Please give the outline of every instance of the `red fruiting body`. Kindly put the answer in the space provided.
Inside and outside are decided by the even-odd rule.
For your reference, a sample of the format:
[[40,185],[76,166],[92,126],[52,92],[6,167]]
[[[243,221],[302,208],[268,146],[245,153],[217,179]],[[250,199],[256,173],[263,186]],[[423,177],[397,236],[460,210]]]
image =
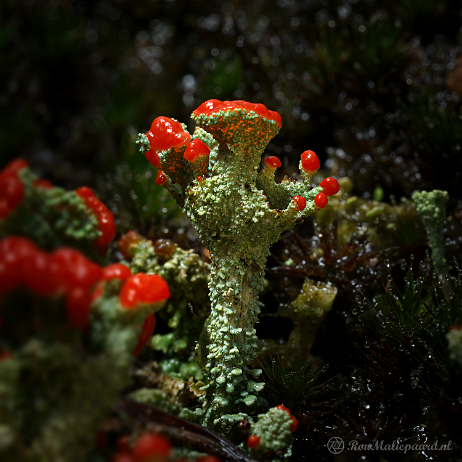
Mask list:
[[318,206],[319,208],[323,208],[327,205],[328,201],[328,198],[326,194],[322,192],[316,195],[314,201],[317,207]]
[[259,446],[260,444],[260,438],[256,435],[252,435],[248,437],[247,444],[250,448],[255,448]]
[[176,249],[176,246],[173,241],[172,241],[168,239],[159,239],[154,242],[154,246],[155,254],[160,257],[167,260],[171,258]]
[[146,317],[143,324],[141,333],[138,338],[138,342],[133,351],[133,355],[137,356],[140,354],[144,347],[149,341],[155,328],[156,320],[155,315],[151,314]]
[[281,167],[281,162],[279,158],[275,156],[271,156],[267,158],[266,157],[265,161],[268,166],[275,168]]
[[4,173],[0,177],[0,199],[2,203],[2,214],[0,218],[5,218],[10,212],[14,210],[21,201],[24,195],[24,186],[22,182],[19,177],[15,174],[8,175]]
[[278,405],[277,404],[276,409],[285,411],[289,413],[289,415],[292,415],[290,409],[289,409],[286,407],[282,405]]
[[125,234],[117,241],[117,245],[124,258],[131,260],[133,256],[132,254],[132,250],[139,242],[143,240],[142,236],[136,232],[131,230]]
[[156,180],[156,184],[160,186],[164,185],[166,183],[167,179],[166,175],[160,170],[159,169]]
[[24,265],[37,251],[36,246],[26,239],[19,237],[11,236],[0,241],[0,295],[5,293],[18,287],[24,283]]
[[37,249],[33,255],[26,261],[23,268],[24,284],[35,293],[42,295],[52,295],[60,293],[63,289],[59,281],[60,267],[54,256]]
[[188,145],[184,153],[184,158],[190,162],[194,162],[201,156],[207,156],[210,154],[210,150],[206,144],[199,139],[193,139]]
[[92,294],[91,301],[92,302],[97,299],[103,295],[103,284],[101,280],[99,283],[97,283],[96,287]]
[[305,209],[306,205],[306,200],[304,197],[298,196],[294,196],[293,199],[294,202],[296,202],[298,207],[300,211]]
[[290,426],[290,431],[293,433],[298,427],[298,421],[292,414],[291,419],[292,417],[292,422]]
[[159,165],[159,158],[156,151],[164,150],[184,145],[190,140],[190,134],[185,131],[181,123],[167,117],[158,117],[153,121],[150,129],[146,134],[150,143],[150,149],[145,155],[148,161],[152,163],[157,168]]
[[92,295],[89,291],[84,289],[81,287],[74,287],[70,289],[66,298],[67,322],[72,326],[83,330],[88,326],[90,319],[90,307],[92,299]]
[[162,435],[153,433],[145,433],[138,438],[135,442],[132,451],[132,453],[136,461],[142,461],[147,458],[151,456],[157,455],[162,456],[169,456],[172,450],[172,446],[170,442],[167,438]]
[[109,243],[114,239],[116,235],[116,231],[113,213],[106,208],[106,209],[101,212],[98,217],[99,225],[98,227],[102,234],[97,240],[96,242],[99,247],[104,250]]
[[215,99],[211,99],[201,104],[197,109],[193,111],[193,114],[198,115],[211,115],[223,111],[231,111],[235,109],[243,109],[247,111],[252,111],[258,115],[268,120],[276,122],[281,128],[282,124],[281,116],[277,112],[268,110],[263,104],[246,102],[241,100],[229,101],[220,101]]
[[115,263],[103,268],[102,273],[102,280],[121,279],[126,279],[132,275],[131,271],[126,265],[119,263]]
[[85,186],[79,188],[75,191],[78,196],[86,200],[90,200],[95,198],[95,196],[92,190],[89,188]]
[[126,308],[131,308],[140,303],[154,303],[167,300],[170,296],[170,291],[167,282],[160,276],[156,274],[150,274],[138,273],[127,279],[121,290],[119,299],[122,306]]
[[96,242],[100,249],[104,250],[107,245],[113,240],[116,234],[115,224],[113,215],[102,202],[98,200],[91,189],[87,187],[82,187],[75,190],[76,194],[84,200],[87,207],[92,210],[96,217],[98,222],[98,230],[102,233]]
[[159,156],[155,150],[151,149],[150,150],[145,152],[145,156],[148,161],[156,168],[158,168],[160,163],[160,159]]
[[22,200],[24,193],[24,186],[17,173],[22,169],[29,165],[22,159],[16,159],[9,163],[4,170],[0,172],[0,219],[5,218],[13,211]]
[[323,189],[323,191],[327,196],[331,196],[339,192],[339,185],[338,181],[334,178],[330,177],[326,177],[320,184],[320,185]]
[[81,253],[74,249],[65,247],[57,249],[53,254],[53,257],[56,261],[60,269],[57,276],[57,280],[66,292],[72,288],[78,287],[88,291],[101,279],[103,274],[101,267],[89,260]]
[[3,172],[7,174],[16,174],[21,170],[24,168],[28,167],[28,163],[24,160],[20,158],[16,159],[15,159],[8,164],[7,165],[4,169]]
[[318,157],[314,151],[308,150],[301,154],[301,158],[302,166],[303,169],[314,173],[315,172],[320,168],[320,162]]

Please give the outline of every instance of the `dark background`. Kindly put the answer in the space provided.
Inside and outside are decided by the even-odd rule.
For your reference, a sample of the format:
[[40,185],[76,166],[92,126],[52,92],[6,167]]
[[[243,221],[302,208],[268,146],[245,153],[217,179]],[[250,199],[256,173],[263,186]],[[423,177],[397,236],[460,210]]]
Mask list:
[[461,71],[456,69],[456,59],[462,51],[460,1],[400,0],[380,1],[290,1],[111,0],[93,2],[64,0],[3,0],[0,7],[0,167],[13,157],[23,156],[39,174],[62,186],[96,185],[98,175],[115,173],[116,166],[128,161],[133,167],[146,168],[144,156],[136,156],[133,144],[137,133],[148,129],[152,119],[162,114],[190,124],[189,113],[206,99],[242,99],[261,103],[281,113],[284,127],[267,152],[281,156],[286,173],[295,173],[301,151],[315,149],[327,171],[337,176],[348,176],[354,181],[354,193],[368,198],[376,187],[383,188],[385,201],[390,195],[407,196],[415,189],[446,188],[454,199],[459,198],[461,131],[459,90],[462,94]]

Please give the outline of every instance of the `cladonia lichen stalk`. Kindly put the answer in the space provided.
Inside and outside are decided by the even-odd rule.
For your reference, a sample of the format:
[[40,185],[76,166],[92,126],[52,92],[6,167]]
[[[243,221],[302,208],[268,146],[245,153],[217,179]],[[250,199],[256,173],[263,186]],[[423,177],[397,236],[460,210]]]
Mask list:
[[210,252],[211,264],[210,296],[211,300],[211,314],[206,323],[197,348],[199,364],[208,378],[205,406],[201,413],[202,423],[214,427],[224,427],[246,415],[246,411],[265,404],[258,394],[265,384],[257,381],[261,371],[250,366],[256,355],[257,339],[254,326],[260,312],[259,294],[263,287],[265,262],[271,245],[279,239],[282,232],[292,228],[310,214],[326,205],[328,196],[338,192],[338,182],[332,178],[325,179],[319,187],[311,189],[310,181],[320,162],[312,151],[302,153],[300,164],[302,182],[286,179],[277,185],[274,180],[275,169],[282,164],[275,156],[267,158],[265,168],[259,172],[260,157],[268,143],[281,129],[281,117],[275,112],[267,110],[265,106],[242,101],[224,102],[210,99],[191,114],[197,126],[191,138],[185,126],[172,119],[161,117],[155,119],[148,133],[140,135],[138,142],[149,161],[160,170],[156,181],[167,188],[183,208]]

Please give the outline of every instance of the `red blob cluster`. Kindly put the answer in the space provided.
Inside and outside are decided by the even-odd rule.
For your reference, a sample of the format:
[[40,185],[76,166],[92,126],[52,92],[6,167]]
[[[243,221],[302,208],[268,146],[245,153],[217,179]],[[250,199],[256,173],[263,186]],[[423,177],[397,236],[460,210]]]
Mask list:
[[[112,458],[111,462],[167,462],[171,460],[170,458],[173,448],[171,443],[168,438],[160,434],[149,432],[141,435],[136,439],[131,447],[128,436],[123,436],[118,439],[117,443],[118,451],[116,455]],[[218,457],[208,455],[196,457],[196,462],[223,462]],[[185,459],[174,459],[179,462]]]
[[306,200],[304,197],[300,196],[295,196],[294,195],[293,200],[297,205],[300,211],[304,210],[306,207]]
[[100,201],[96,197],[91,189],[87,187],[82,187],[76,190],[76,194],[84,200],[87,207],[92,210],[96,217],[98,222],[98,230],[102,233],[96,242],[101,251],[104,251],[106,247],[114,238],[116,234],[116,231],[113,213]]
[[210,154],[210,150],[206,144],[199,139],[193,139],[188,145],[184,153],[184,158],[190,162],[194,162],[201,156],[207,156]]
[[159,158],[157,151],[165,150],[174,147],[185,145],[190,139],[190,135],[179,122],[167,117],[158,117],[153,121],[149,131],[146,134],[150,143],[150,149],[145,154],[146,158],[154,167],[158,168],[159,164]]
[[301,158],[302,166],[303,169],[312,173],[316,172],[320,167],[320,163],[319,159],[314,151],[308,150],[301,154]]
[[156,184],[160,186],[165,184],[167,180],[167,178],[165,174],[160,170],[159,169],[156,179]]
[[282,164],[279,158],[275,156],[271,156],[267,158],[266,157],[265,161],[268,166],[275,168],[281,167]]
[[250,435],[247,440],[247,443],[248,447],[253,448],[257,448],[260,444],[260,438],[256,435]]
[[121,290],[119,298],[120,304],[125,308],[130,309],[134,307],[138,304],[163,302],[170,297],[170,290],[166,281],[160,276],[156,274],[150,274],[138,273],[127,279]]
[[[166,281],[158,275],[146,275],[141,273],[132,276],[130,269],[125,265],[118,263],[103,268],[88,259],[77,250],[70,248],[60,248],[51,253],[42,251],[26,238],[11,236],[0,241],[0,298],[10,291],[21,287],[25,287],[38,295],[47,296],[65,296],[67,319],[69,324],[79,329],[85,329],[89,323],[91,302],[103,293],[101,282],[116,279],[125,280],[120,293],[120,304],[126,308],[133,308],[136,304],[147,303],[155,303],[166,300],[171,294]],[[155,326],[155,317],[152,313],[145,320],[133,354],[139,354],[150,338]],[[97,289],[93,292],[95,285]]]
[[290,417],[291,415],[292,422],[290,426],[290,431],[293,433],[298,427],[298,420],[292,415],[291,410],[286,407],[282,405],[278,405],[277,407],[276,405],[276,409],[282,410],[289,413]]
[[323,208],[327,205],[328,201],[328,197],[327,196],[324,192],[320,192],[315,196],[314,201],[317,207],[322,208]]
[[119,263],[114,263],[102,269],[102,280],[124,279],[122,280],[129,278],[132,274],[130,270],[126,265]]
[[0,219],[6,218],[18,205],[22,201],[24,194],[24,186],[17,173],[22,169],[28,166],[27,162],[21,159],[16,159],[9,163],[0,174]]
[[241,100],[229,101],[223,101],[212,99],[201,104],[197,109],[193,111],[193,114],[198,115],[211,115],[220,111],[231,111],[235,109],[243,109],[247,111],[252,111],[266,119],[277,123],[281,128],[282,124],[281,116],[277,112],[268,110],[263,104],[257,103],[252,103]]
[[339,184],[336,179],[331,177],[327,177],[319,184],[323,189],[323,191],[317,194],[314,200],[316,207],[323,208],[327,205],[328,201],[328,197],[338,193],[339,189]]
[[331,196],[337,193],[338,193],[339,189],[340,189],[338,181],[335,178],[331,177],[326,177],[320,184],[320,185],[323,189],[323,191],[327,196]]
[[27,239],[13,236],[0,240],[0,296],[19,287],[24,286],[38,294],[47,296],[62,295],[66,296],[66,306],[68,322],[76,328],[83,329],[87,327],[89,320],[90,306],[92,299],[91,289],[102,277],[102,269],[79,252],[70,248],[61,248],[51,253],[47,253],[39,249]]
[[141,332],[139,335],[137,343],[133,351],[133,355],[138,356],[141,352],[146,344],[148,343],[151,338],[155,328],[156,319],[154,314],[149,314],[145,319],[142,328]]

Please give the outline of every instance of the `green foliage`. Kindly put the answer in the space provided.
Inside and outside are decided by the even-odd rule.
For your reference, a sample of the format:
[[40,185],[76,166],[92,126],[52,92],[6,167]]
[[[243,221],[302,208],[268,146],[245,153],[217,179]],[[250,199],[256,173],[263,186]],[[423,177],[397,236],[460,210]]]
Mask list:
[[282,404],[291,409],[295,408],[300,402],[314,396],[316,392],[316,388],[315,384],[319,376],[325,369],[321,366],[310,367],[310,365],[301,358],[298,358],[295,364],[290,368],[286,367],[284,358],[280,357],[272,358],[261,363],[265,385],[263,395],[268,401],[270,405],[277,405]]
[[389,279],[389,283],[383,295],[376,305],[376,309],[380,311],[384,318],[392,317],[395,322],[394,325],[400,329],[404,329],[405,333],[425,328],[430,326],[432,322],[432,317],[428,308],[428,303],[431,298],[431,292],[424,293],[424,279],[420,278],[415,281],[412,271],[409,270],[406,274],[404,282],[404,290],[400,290],[400,288]]
[[447,292],[448,285],[447,281],[438,281],[434,276],[432,285],[429,289],[424,277],[415,278],[412,271],[408,270],[405,276],[403,288],[399,288],[395,282],[390,277],[385,291],[378,299],[374,307],[369,310],[360,302],[361,309],[366,311],[365,316],[367,329],[374,333],[375,338],[388,348],[400,351],[407,351],[415,358],[433,371],[433,377],[427,377],[431,380],[439,380],[447,381],[452,373],[452,369],[447,346],[446,335],[451,327],[462,323],[461,296],[460,274],[454,288],[448,297]]
[[238,87],[242,85],[244,74],[244,70],[242,60],[239,55],[231,54],[227,56],[223,53],[219,58],[211,60],[205,68],[203,78],[203,84],[200,92],[204,95],[204,99],[208,99],[213,98],[220,99],[226,98],[234,92]]

